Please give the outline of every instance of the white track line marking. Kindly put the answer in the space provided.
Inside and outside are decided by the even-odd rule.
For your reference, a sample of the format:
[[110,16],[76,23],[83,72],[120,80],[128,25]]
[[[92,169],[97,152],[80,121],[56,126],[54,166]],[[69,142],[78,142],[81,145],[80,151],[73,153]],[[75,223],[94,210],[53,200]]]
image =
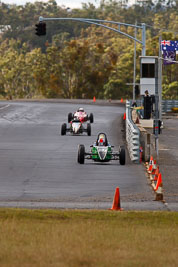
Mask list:
[[10,106],[8,103],[7,105],[0,108],[0,110],[3,109],[4,109]]

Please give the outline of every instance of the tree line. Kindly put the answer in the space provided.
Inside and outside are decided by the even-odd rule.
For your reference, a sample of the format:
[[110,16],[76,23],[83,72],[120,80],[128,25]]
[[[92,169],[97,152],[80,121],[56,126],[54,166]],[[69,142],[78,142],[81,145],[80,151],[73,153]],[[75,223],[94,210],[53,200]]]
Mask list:
[[[36,97],[57,98],[91,98],[94,96],[98,98],[113,99],[128,98],[132,98],[132,86],[130,85],[133,81],[133,72],[134,42],[120,34],[92,25],[77,22],[67,21],[56,22],[56,21],[47,22],[47,34],[43,37],[39,37],[35,35],[35,25],[38,21],[39,16],[48,17],[76,17],[110,20],[132,24],[136,24],[146,23],[146,55],[158,55],[159,49],[159,36],[166,40],[178,40],[178,15],[177,2],[160,0],[155,2],[149,1],[145,4],[141,5],[135,5],[128,7],[123,7],[121,2],[109,0],[110,1],[101,1],[97,8],[92,4],[83,4],[82,8],[69,10],[64,7],[58,6],[54,0],[51,0],[46,3],[42,2],[28,3],[24,6],[8,5],[0,2],[0,98],[32,98]],[[168,99],[173,99],[178,98],[178,71],[177,64],[172,65],[163,66],[163,98]],[[136,82],[139,82],[140,72],[140,64],[139,57],[141,54],[141,45],[137,44]],[[130,27],[121,26],[121,30],[129,34],[134,35],[134,29]],[[141,39],[141,31],[137,30],[137,38]]]

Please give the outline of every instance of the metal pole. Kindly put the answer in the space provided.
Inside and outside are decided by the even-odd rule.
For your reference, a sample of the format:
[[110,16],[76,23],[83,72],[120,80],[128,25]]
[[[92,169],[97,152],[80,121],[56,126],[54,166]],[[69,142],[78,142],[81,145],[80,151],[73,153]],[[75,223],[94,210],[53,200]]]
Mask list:
[[[135,40],[135,37],[132,36],[128,34],[116,29],[103,24],[97,23],[96,22],[96,21],[101,22],[117,24],[133,27],[135,28],[136,27],[142,29],[142,33],[144,31],[143,28],[143,26],[137,26],[130,24],[123,23],[110,21],[92,19],[76,18],[45,18],[41,16],[39,18],[39,22],[48,21],[67,20],[71,20],[75,21],[80,22],[91,24],[98,26],[103,27],[110,30],[114,31],[123,35],[139,43],[143,46],[143,42],[137,39]],[[144,48],[145,46],[145,36],[144,38]]]
[[159,62],[159,58],[156,58],[155,61],[155,123],[154,127],[156,128],[154,128],[155,134],[155,146],[157,157],[159,154],[159,149],[158,136],[159,120],[159,94],[158,89],[159,85],[158,80],[158,70],[159,66],[158,64]]
[[146,27],[145,23],[142,23],[142,56],[146,56]]
[[159,97],[159,119],[162,120],[162,58],[161,60],[162,56],[162,43],[161,45],[162,40],[162,36],[163,35],[159,36],[159,65],[158,72],[159,70],[158,77],[158,81]]
[[[134,66],[133,81],[133,102],[135,102],[135,87],[136,73],[136,41],[134,41]],[[135,26],[135,40],[136,38],[137,32],[137,28]],[[137,22],[134,24],[137,25]]]

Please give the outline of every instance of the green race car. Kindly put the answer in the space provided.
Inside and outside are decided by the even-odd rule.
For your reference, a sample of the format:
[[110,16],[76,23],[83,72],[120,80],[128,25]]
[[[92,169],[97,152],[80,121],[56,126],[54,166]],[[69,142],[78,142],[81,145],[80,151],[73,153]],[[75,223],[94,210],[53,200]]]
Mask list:
[[85,146],[80,144],[78,148],[78,163],[83,164],[84,164],[86,158],[87,159],[91,159],[95,161],[96,162],[108,162],[112,160],[119,160],[119,161],[121,165],[125,165],[125,151],[124,147],[120,147],[119,151],[113,151],[113,146],[112,146],[108,143],[107,138],[105,133],[99,133],[96,141],[91,147],[91,152],[85,152]]

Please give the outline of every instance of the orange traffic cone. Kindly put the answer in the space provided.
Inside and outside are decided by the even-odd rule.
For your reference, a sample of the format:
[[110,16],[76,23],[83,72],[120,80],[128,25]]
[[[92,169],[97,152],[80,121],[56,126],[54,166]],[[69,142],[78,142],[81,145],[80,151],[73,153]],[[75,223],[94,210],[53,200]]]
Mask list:
[[124,209],[121,209],[120,200],[120,194],[119,187],[117,187],[115,191],[115,195],[113,200],[113,204],[111,210],[120,210],[120,211]]
[[96,97],[94,95],[93,100],[93,102],[96,102]]
[[155,181],[157,181],[159,173],[159,167],[158,165],[155,173],[154,180]]
[[150,167],[147,169],[147,171],[150,175],[152,173],[153,165],[152,164],[148,166]]
[[154,190],[157,191],[160,185],[161,183],[162,185],[162,177],[161,173],[159,173],[156,185]]
[[155,175],[157,167],[156,166],[156,160],[154,160],[153,165],[152,171],[152,175]]
[[121,98],[121,103],[123,103],[123,98]]
[[153,163],[153,156],[150,156],[150,160],[149,164],[152,165]]
[[162,181],[162,177],[161,173],[159,173],[157,182],[155,187],[154,190],[156,193],[156,200],[155,198],[156,201],[163,200],[163,194],[162,189],[163,185]]
[[147,168],[148,171],[150,165],[153,165],[153,156],[150,156],[150,160],[149,163],[146,164]]
[[124,113],[123,120],[126,120],[126,113]]
[[[156,160],[154,160],[151,170],[147,172],[150,174],[149,177],[152,182],[154,179],[157,168],[156,165]],[[159,172],[158,173],[159,175]]]

